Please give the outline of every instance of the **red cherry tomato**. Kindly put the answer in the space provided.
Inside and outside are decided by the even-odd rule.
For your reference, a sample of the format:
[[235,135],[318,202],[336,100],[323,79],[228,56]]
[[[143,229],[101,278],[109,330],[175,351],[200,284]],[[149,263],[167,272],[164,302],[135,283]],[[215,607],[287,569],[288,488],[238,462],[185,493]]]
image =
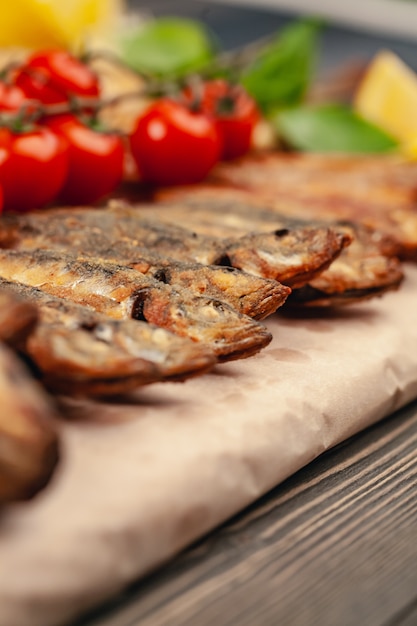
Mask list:
[[[203,87],[203,92],[200,106],[202,111],[213,116],[216,120],[218,129],[222,138],[223,146],[222,159],[233,159],[244,155],[250,150],[253,131],[260,117],[259,111],[256,102],[245,90],[242,86],[229,84],[225,80],[220,79],[206,82]],[[189,91],[186,96],[190,97]]]
[[0,128],[0,183],[1,181],[1,175],[7,171],[9,167],[9,162],[11,157],[12,141],[12,134],[8,129],[4,128]]
[[27,100],[27,99],[23,91],[18,87],[14,85],[10,85],[0,82],[0,111],[18,111]]
[[56,104],[65,102],[72,96],[83,98],[97,98],[99,94],[99,85],[97,77],[87,66],[67,52],[59,50],[51,50],[34,53],[27,61],[15,74],[15,84],[20,87],[28,98],[35,99],[45,104]]
[[41,207],[50,202],[57,196],[66,178],[68,167],[68,149],[65,141],[47,129],[37,127],[25,132],[19,133],[13,133],[5,128],[0,128],[0,184],[3,190],[5,210],[26,211]]
[[100,132],[87,126],[74,116],[69,114],[50,117],[45,123],[54,132],[65,138],[69,148],[69,168],[66,182],[60,194],[60,201],[70,204],[82,204],[93,203],[113,191],[121,180],[123,175],[124,151],[123,141],[118,134]]
[[137,121],[136,126],[130,137],[131,150],[141,175],[148,182],[165,185],[193,183],[203,180],[219,159],[221,148],[221,141],[214,121],[201,112],[195,113],[182,104],[168,99],[161,99],[154,103]]
[[3,210],[4,196],[3,191],[0,185],[0,214],[1,214]]

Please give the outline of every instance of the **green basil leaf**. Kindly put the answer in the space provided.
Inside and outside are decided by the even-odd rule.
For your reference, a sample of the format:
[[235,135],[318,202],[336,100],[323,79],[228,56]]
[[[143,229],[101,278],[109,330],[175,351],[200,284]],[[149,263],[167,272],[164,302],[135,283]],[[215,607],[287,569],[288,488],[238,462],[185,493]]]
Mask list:
[[379,128],[363,119],[350,109],[342,105],[331,104],[319,106],[302,106],[277,112],[272,120],[280,136],[293,147],[305,151],[368,153],[374,153],[392,151],[398,146],[397,141]]
[[199,70],[212,60],[214,53],[214,47],[213,42],[208,32],[202,24],[193,20],[167,17],[158,19],[150,22],[136,31],[125,36],[121,43],[122,56],[125,62],[136,70],[148,75],[160,77],[178,77],[190,72]]
[[244,85],[262,108],[267,111],[274,107],[289,107],[300,103],[303,99],[310,84],[316,59],[318,43],[318,35],[321,25],[318,21],[300,21],[289,26],[278,34],[277,39],[265,49],[243,75],[241,79]]

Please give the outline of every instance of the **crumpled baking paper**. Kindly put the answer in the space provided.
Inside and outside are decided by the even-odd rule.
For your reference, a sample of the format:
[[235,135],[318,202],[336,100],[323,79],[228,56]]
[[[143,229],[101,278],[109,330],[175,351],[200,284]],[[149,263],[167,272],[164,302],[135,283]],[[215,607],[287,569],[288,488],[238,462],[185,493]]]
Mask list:
[[267,322],[275,337],[271,345],[254,358],[217,367],[213,372],[182,384],[154,384],[123,401],[91,402],[64,400],[68,419],[62,426],[63,460],[49,487],[32,502],[9,507],[0,516],[0,626],[49,626],[68,623],[75,616],[121,591],[127,584],[159,566],[197,538],[227,519],[323,452],[417,397],[417,268],[409,266],[402,289],[377,300],[330,313],[294,318],[276,315]]

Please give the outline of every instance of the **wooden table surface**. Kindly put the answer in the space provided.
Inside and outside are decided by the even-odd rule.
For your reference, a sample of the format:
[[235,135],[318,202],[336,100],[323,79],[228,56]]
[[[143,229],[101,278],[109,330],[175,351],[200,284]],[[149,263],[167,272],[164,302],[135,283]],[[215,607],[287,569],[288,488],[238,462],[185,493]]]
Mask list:
[[185,552],[157,573],[132,587],[124,595],[82,621],[77,621],[77,626],[268,626],[415,626],[417,622],[417,406],[416,402],[319,458],[231,521]]

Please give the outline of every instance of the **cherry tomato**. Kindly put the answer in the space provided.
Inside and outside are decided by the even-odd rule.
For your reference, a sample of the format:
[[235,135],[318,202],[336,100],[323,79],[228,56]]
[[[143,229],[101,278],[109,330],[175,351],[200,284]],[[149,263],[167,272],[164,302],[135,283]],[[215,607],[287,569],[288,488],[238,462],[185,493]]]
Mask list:
[[27,100],[27,99],[23,91],[18,87],[14,85],[9,85],[0,81],[0,111],[18,111]]
[[1,214],[3,210],[4,196],[3,191],[0,185],[0,214]]
[[164,98],[154,103],[137,121],[136,126],[130,137],[131,150],[141,175],[148,182],[165,185],[172,184],[183,184],[197,182],[205,178],[209,172],[219,159],[221,151],[221,141],[214,121],[206,115],[199,112],[195,113],[183,104]]
[[12,139],[12,133],[8,129],[0,127],[0,172],[4,170],[5,167],[8,167],[8,163],[11,157]]
[[[205,82],[200,105],[202,111],[213,116],[216,120],[218,129],[222,138],[223,146],[222,159],[233,159],[244,155],[250,150],[253,131],[260,117],[259,111],[255,101],[241,85],[232,85],[221,79]],[[190,97],[189,91],[186,96]]]
[[25,132],[15,133],[5,128],[0,128],[0,184],[3,190],[5,210],[22,211],[27,211],[44,206],[53,200],[57,195],[65,181],[68,169],[68,149],[65,141],[46,128],[35,127]]
[[70,113],[52,117],[45,121],[47,126],[66,140],[69,148],[69,168],[66,182],[60,194],[60,201],[70,204],[82,204],[93,203],[113,191],[121,180],[123,175],[124,151],[123,142],[119,134],[100,132],[86,125]]
[[57,50],[51,50],[34,53],[15,74],[15,84],[20,87],[28,98],[35,99],[45,104],[56,104],[65,102],[72,96],[83,98],[97,98],[99,94],[99,84],[96,75],[83,63],[65,51]]

